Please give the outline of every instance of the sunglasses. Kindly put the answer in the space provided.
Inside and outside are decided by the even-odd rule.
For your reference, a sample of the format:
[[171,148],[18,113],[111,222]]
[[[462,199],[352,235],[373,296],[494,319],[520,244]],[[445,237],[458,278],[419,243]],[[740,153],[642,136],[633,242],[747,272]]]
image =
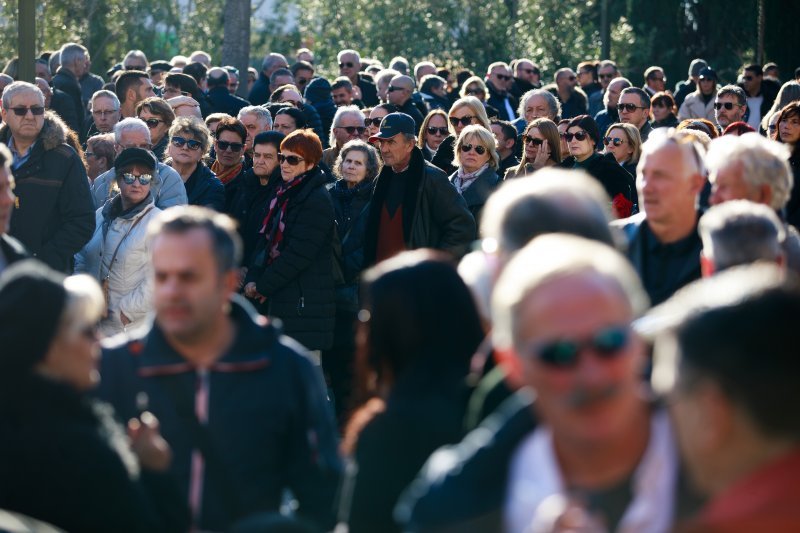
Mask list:
[[242,150],[245,144],[240,143],[223,141],[221,140],[217,140],[216,143],[218,147],[219,151],[224,151],[229,150],[232,152],[238,152]]
[[735,107],[733,106],[740,107],[738,104],[735,104],[731,102],[716,102],[714,103],[714,107],[717,111],[724,107],[727,110],[731,110]]
[[123,182],[128,185],[132,185],[138,180],[141,185],[146,186],[150,184],[152,180],[152,175],[148,174],[143,174],[139,176],[136,176],[130,173],[124,173],[122,177]]
[[[202,147],[202,143],[199,141],[191,139],[187,139],[183,137],[179,136],[174,136],[171,141],[173,145],[179,148],[183,147],[185,145],[191,150],[198,150]],[[233,151],[238,151],[237,149]]]
[[545,140],[526,135],[524,137],[523,135],[523,140],[524,144],[532,144],[535,146],[541,146]]
[[152,129],[157,127],[159,124],[164,122],[163,120],[152,118],[144,120],[144,121],[148,127],[148,128]]
[[619,103],[617,107],[619,111],[622,111],[633,112],[637,109],[646,109],[646,107],[638,106],[636,104],[632,103]]
[[540,74],[540,72],[538,70],[532,69],[518,69],[527,74],[541,75]]
[[365,121],[365,127],[369,127],[371,125],[375,127],[380,127],[381,121],[382,121],[384,117],[379,117],[381,118],[366,118]]
[[297,85],[303,85],[307,84],[309,80],[305,78],[298,78],[295,80]]
[[500,74],[495,74],[496,77],[500,80],[504,81],[508,81],[512,79],[512,76]]
[[601,79],[613,79],[615,75],[612,73],[610,74],[600,74],[597,76]]
[[574,81],[576,80],[576,76],[569,76],[567,79],[570,81]]
[[349,135],[352,135],[356,133],[356,132],[360,135],[364,133],[366,131],[366,127],[361,127],[349,126],[345,127],[337,126],[336,128],[345,130]]
[[584,141],[589,137],[588,133],[584,131],[573,133],[566,132],[561,136],[567,140],[567,142],[571,142],[573,138],[579,141]]
[[473,116],[465,116],[460,118],[456,117],[449,117],[450,123],[455,127],[459,126],[459,122],[462,126],[467,126],[471,124],[473,119],[477,117]]
[[339,65],[340,68],[350,68],[354,67],[354,63],[350,62],[343,62],[339,63]]
[[96,115],[102,117],[113,115],[113,114],[118,112],[118,110],[93,110],[91,114]]
[[401,91],[405,89],[401,87],[399,87],[389,85],[387,89],[387,93],[395,92],[396,91]]
[[277,158],[280,164],[282,164],[285,162],[292,166],[296,166],[302,161],[304,161],[304,158],[297,156],[292,155],[286,156],[282,154],[278,154]]
[[29,110],[34,116],[40,116],[44,114],[45,108],[41,106],[33,106],[29,107],[20,106],[11,108],[14,114],[21,117],[26,116]]
[[146,66],[140,65],[129,65],[124,67],[125,70],[133,70],[146,71]]
[[479,155],[484,155],[486,152],[486,148],[482,145],[462,144],[460,148],[461,152],[467,153],[473,150]]
[[464,92],[466,93],[464,94],[474,96],[481,95],[485,95],[485,91],[481,89],[470,89]]
[[601,359],[611,359],[619,355],[628,344],[630,340],[630,331],[628,327],[622,326],[612,326],[597,332],[591,337],[582,341],[570,339],[561,339],[535,345],[531,349],[532,354],[544,363],[550,366],[563,369],[574,368],[577,364],[581,352],[586,349],[592,349]]
[[608,136],[603,138],[603,141],[604,145],[608,146],[609,144],[613,144],[613,145],[618,147],[619,146],[624,142],[621,138],[615,137],[608,137]]
[[448,128],[444,127],[428,127],[426,131],[430,135],[441,135],[443,136],[448,135],[449,131]]

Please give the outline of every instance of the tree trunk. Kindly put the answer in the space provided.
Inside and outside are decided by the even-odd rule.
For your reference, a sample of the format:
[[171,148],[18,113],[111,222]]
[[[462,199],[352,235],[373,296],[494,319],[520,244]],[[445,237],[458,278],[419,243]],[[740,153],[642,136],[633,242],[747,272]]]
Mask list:
[[236,94],[246,98],[248,92],[247,87],[250,46],[250,0],[226,0],[223,16],[224,20],[224,33],[222,51],[221,65],[230,65],[239,69],[239,86]]

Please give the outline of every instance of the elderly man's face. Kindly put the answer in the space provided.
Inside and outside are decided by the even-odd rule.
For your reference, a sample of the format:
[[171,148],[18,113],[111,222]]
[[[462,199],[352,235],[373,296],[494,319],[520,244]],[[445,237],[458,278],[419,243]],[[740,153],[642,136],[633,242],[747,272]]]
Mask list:
[[387,101],[397,106],[401,106],[410,99],[413,91],[412,87],[406,81],[395,78],[391,82],[387,88]]
[[524,114],[526,122],[529,123],[537,118],[548,118],[552,120],[554,118],[551,114],[551,109],[544,97],[536,95],[529,98],[524,110]]
[[115,149],[118,156],[124,149],[135,147],[150,150],[151,148],[151,139],[149,130],[126,130],[121,133],[119,143],[115,143]]
[[665,75],[663,71],[656,71],[651,73],[650,77],[647,81],[650,88],[655,91],[658,92],[664,91],[666,87],[666,79]]
[[609,84],[604,96],[604,105],[609,109],[616,109],[619,100],[620,94],[623,89],[623,83],[613,81]]
[[511,70],[501,66],[495,66],[487,76],[489,81],[493,84],[495,88],[501,91],[507,91],[513,81]]
[[612,66],[606,65],[598,69],[598,79],[601,85],[604,90],[608,87],[611,81],[618,76],[616,69]]
[[120,118],[120,114],[119,109],[111,98],[103,97],[96,97],[92,105],[92,115],[96,128],[102,133],[107,133],[111,131]]
[[565,71],[559,74],[556,81],[557,86],[560,91],[573,91],[577,84],[577,76],[574,71],[570,70],[569,71]]
[[714,205],[720,204],[732,200],[743,199],[752,201],[758,203],[768,204],[771,197],[765,197],[765,191],[760,188],[750,186],[744,179],[741,163],[731,163],[720,168],[710,176],[712,184],[710,203]]
[[239,119],[245,127],[247,131],[247,138],[245,144],[245,149],[249,152],[251,149],[253,140],[258,133],[269,130],[268,125],[265,121],[261,121],[257,115],[253,114],[245,114]]
[[361,66],[357,57],[353,54],[343,54],[339,61],[339,72],[341,76],[346,76],[351,79],[351,81],[356,79]]
[[340,148],[349,141],[352,140],[359,139],[361,134],[365,131],[364,121],[355,114],[346,114],[339,118],[337,125],[333,128],[334,136],[336,140],[336,144]]
[[[641,409],[643,401],[639,394],[639,375],[644,359],[641,343],[631,330],[632,311],[620,288],[607,278],[595,273],[578,273],[557,278],[538,287],[529,294],[518,310],[514,352],[522,361],[525,384],[537,391],[536,409],[543,422],[550,426],[556,439],[589,445],[618,440]],[[571,359],[561,357],[570,346],[575,350]]]
[[20,92],[13,96],[8,109],[2,109],[2,120],[7,124],[13,136],[21,140],[32,141],[38,136],[42,129],[44,122],[44,114],[34,114],[34,111],[38,113],[44,109],[44,104],[42,96],[39,91],[35,91],[32,89]]
[[637,168],[637,186],[641,207],[645,211],[648,221],[668,226],[675,219],[676,213],[682,214],[694,207],[697,194],[702,184],[702,178],[692,174],[692,169],[688,167],[680,148],[675,143],[668,143],[656,149],[644,152]]
[[719,126],[724,129],[730,124],[742,120],[746,110],[746,106],[740,105],[736,96],[732,94],[726,94],[721,96],[717,96],[715,102],[715,112],[716,120]]

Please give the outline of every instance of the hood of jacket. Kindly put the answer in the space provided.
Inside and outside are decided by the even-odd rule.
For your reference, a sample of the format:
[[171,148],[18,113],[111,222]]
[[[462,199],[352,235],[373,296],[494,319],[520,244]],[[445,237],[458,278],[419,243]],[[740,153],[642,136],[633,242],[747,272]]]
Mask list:
[[327,79],[320,77],[318,77],[311,80],[305,90],[304,96],[310,103],[320,102],[330,100],[332,101],[331,92],[331,86]]
[[[54,111],[46,110],[44,117],[44,124],[36,140],[42,142],[43,148],[47,151],[51,150],[66,142],[68,128],[61,118]],[[8,142],[11,132],[8,124],[4,123],[0,126],[0,139],[4,144]]]

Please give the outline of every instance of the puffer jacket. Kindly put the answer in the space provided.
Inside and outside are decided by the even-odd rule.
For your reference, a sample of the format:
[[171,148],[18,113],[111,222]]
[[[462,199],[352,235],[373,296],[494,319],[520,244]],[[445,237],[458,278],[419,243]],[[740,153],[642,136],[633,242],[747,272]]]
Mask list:
[[[187,205],[188,199],[186,189],[180,175],[168,165],[158,162],[157,171],[151,184],[151,191],[156,207],[163,209],[177,205]],[[116,169],[112,168],[96,178],[91,187],[95,208],[100,208],[111,198],[116,194],[111,187],[116,179]]]
[[[143,325],[152,307],[152,283],[150,272],[149,250],[146,237],[148,224],[161,210],[154,206],[152,195],[127,212],[122,212],[121,197],[117,196],[96,212],[96,229],[92,238],[82,250],[75,256],[76,272],[89,274],[100,282],[108,276],[108,315],[101,324],[102,333],[108,336]],[[123,313],[132,322],[124,327],[119,314]],[[118,250],[113,266],[109,265],[118,246]]]
[[704,118],[716,124],[714,107],[715,97],[710,98],[707,104],[703,102],[703,97],[698,90],[686,96],[683,103],[680,107],[677,119],[682,120],[694,118]]
[[[85,167],[75,150],[65,143],[67,127],[55,113],[46,110],[42,128],[36,142],[32,147],[29,159],[13,171],[16,183],[15,193],[18,199],[12,215],[9,234],[19,240],[32,255],[57,270],[67,273],[71,271],[73,257],[91,237],[94,230],[94,209]],[[0,126],[0,142],[7,145],[12,134],[6,123]]]

